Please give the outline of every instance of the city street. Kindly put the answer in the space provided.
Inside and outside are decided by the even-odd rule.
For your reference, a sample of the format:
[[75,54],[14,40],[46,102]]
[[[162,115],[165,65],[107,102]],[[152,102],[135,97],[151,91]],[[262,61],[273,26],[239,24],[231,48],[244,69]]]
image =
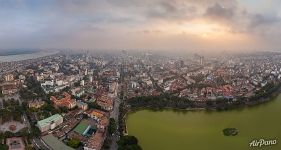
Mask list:
[[[119,111],[119,107],[120,103],[121,103],[119,98],[116,98],[115,101],[113,110],[110,115],[110,117],[115,119],[117,126],[118,124],[118,119]],[[117,150],[118,146],[117,144],[119,133],[118,135],[118,131],[117,130],[116,134],[113,135],[111,139],[112,141],[110,148],[110,150]]]
[[[118,119],[119,115],[119,107],[121,102],[121,98],[120,100],[119,96],[116,96],[116,97],[114,101],[114,106],[112,112],[110,114],[110,118],[114,118],[116,122],[118,128],[119,123],[118,124],[119,118]],[[120,135],[118,131],[118,129],[117,129],[116,133],[112,136],[111,137],[112,143],[111,141],[110,150],[117,150],[118,148],[117,142],[119,138],[119,134]],[[122,89],[121,88],[122,83],[120,84],[119,84],[118,88],[118,92],[119,94]]]
[[38,149],[47,150],[51,150],[51,148],[49,148],[49,146],[45,144],[45,142],[40,138],[34,138],[32,141],[33,145],[37,148],[36,149],[40,150]]

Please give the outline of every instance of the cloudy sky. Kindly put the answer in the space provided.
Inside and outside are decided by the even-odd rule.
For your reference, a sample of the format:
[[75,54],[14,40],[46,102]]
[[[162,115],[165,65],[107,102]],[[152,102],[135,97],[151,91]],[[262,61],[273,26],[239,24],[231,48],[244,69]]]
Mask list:
[[281,0],[0,0],[0,41],[1,49],[24,48],[38,48],[42,49],[57,48],[66,48],[79,49],[83,48],[92,49],[131,49],[170,50],[177,49],[185,51],[192,50],[204,51],[225,50],[281,50]]

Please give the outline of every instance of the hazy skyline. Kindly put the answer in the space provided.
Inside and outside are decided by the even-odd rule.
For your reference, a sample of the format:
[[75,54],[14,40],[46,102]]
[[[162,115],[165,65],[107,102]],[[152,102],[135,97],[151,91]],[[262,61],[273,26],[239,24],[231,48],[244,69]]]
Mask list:
[[273,0],[56,0],[0,0],[0,41],[1,49],[20,48],[38,48],[42,49],[59,48],[67,49],[65,48],[78,49],[82,48],[91,49],[131,49],[170,50],[172,49],[197,51],[232,50],[242,51],[247,50],[281,50],[281,42],[279,42],[281,35],[280,25],[281,17],[281,1]]

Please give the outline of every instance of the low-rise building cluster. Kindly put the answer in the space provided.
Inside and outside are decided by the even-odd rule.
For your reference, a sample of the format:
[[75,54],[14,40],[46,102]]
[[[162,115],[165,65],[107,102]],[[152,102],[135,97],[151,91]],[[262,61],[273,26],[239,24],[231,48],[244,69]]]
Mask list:
[[[29,94],[30,99],[27,100],[28,113],[28,117],[37,121],[36,125],[43,134],[51,134],[56,138],[66,141],[74,138],[79,139],[86,150],[100,150],[106,137],[110,118],[117,118],[119,112],[116,112],[121,99],[129,99],[134,97],[151,96],[155,96],[163,94],[169,94],[194,101],[203,102],[210,100],[215,100],[220,98],[235,99],[239,97],[251,97],[258,91],[269,84],[280,82],[281,76],[281,55],[271,54],[266,55],[242,56],[238,56],[205,57],[197,55],[189,57],[172,57],[156,56],[144,54],[140,55],[134,54],[123,54],[115,56],[93,55],[88,54],[80,55],[73,55],[61,53],[52,56],[39,59],[9,63],[0,63],[0,78],[1,96],[9,97],[12,96],[19,96],[18,92],[23,90]],[[36,84],[36,88],[32,89],[31,83],[28,83],[27,79],[32,81],[32,84]],[[14,63],[15,67],[7,68]]]

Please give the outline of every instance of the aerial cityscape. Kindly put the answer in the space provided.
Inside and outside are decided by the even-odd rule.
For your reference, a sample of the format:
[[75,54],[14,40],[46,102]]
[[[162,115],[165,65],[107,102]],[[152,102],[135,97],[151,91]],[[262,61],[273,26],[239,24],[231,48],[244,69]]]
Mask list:
[[[126,116],[128,112],[144,108],[155,110],[160,110],[164,108],[171,108],[185,110],[205,109],[211,111],[223,111],[256,105],[268,101],[280,91],[281,71],[281,53],[269,52],[264,52],[246,55],[212,57],[208,58],[197,54],[190,57],[170,57],[158,55],[147,52],[131,53],[122,49],[119,54],[102,54],[86,51],[78,52],[62,52],[33,59],[0,63],[1,69],[1,130],[3,138],[8,138],[7,145],[14,146],[13,142],[24,143],[31,148],[40,149],[68,149],[81,147],[87,150],[106,149],[116,149],[117,146],[121,147],[120,136],[129,138],[130,132],[126,124]],[[141,149],[137,144],[133,149]]]
[[145,0],[141,1],[133,0],[64,0],[60,1],[10,0],[0,0],[0,150],[280,150],[281,126],[281,55],[280,31],[281,19],[280,2],[272,0],[216,0],[212,1],[202,0]]

